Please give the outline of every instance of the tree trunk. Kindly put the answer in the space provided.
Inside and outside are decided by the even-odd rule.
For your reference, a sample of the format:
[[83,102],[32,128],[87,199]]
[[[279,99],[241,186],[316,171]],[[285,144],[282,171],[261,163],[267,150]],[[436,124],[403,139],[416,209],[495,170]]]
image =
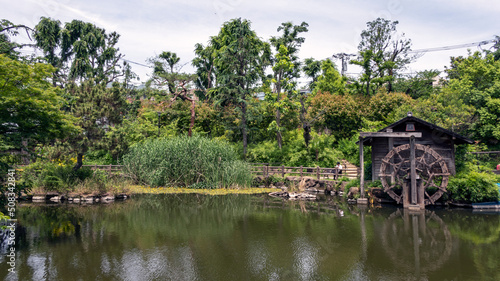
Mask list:
[[[282,137],[280,127],[280,119],[281,113],[278,105],[278,107],[276,110],[276,115],[277,135],[277,140],[280,151],[282,148]],[[277,101],[277,102],[279,105],[280,100],[281,86],[281,73],[278,77],[279,80],[278,81],[276,85]]]
[[195,119],[195,102],[194,98],[191,98],[191,120],[189,129],[188,134],[189,137],[193,136],[192,135],[192,131],[194,127]]
[[309,125],[307,124],[303,124],[303,128],[304,130],[303,135],[306,147],[308,147],[311,137],[310,135],[311,129]]
[[277,131],[277,140],[280,151],[282,148],[282,136],[280,128],[280,111],[281,110],[277,109],[276,117]]
[[74,172],[75,171],[81,168],[83,164],[83,153],[77,153],[77,161],[74,167],[73,168]]
[[[393,92],[392,77],[391,80],[388,81],[388,93],[389,93]],[[393,70],[391,69],[388,70],[389,76],[393,77]]]
[[242,128],[243,146],[243,151],[244,159],[246,159],[247,147],[247,129],[246,110],[246,104],[244,101],[241,106],[242,114]]
[[303,135],[306,147],[308,147],[310,139],[311,139],[310,135],[310,131],[311,131],[310,125],[305,119],[306,111],[304,101],[302,96],[301,95],[300,100],[301,108],[299,117],[302,124],[303,131]]

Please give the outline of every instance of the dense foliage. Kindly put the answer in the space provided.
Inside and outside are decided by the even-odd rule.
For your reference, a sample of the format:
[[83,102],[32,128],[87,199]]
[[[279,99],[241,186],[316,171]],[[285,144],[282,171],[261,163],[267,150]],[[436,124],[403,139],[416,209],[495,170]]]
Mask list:
[[[26,184],[44,186],[49,190],[67,189],[83,164],[112,164],[125,163],[138,181],[152,185],[180,185],[198,187],[217,187],[246,184],[248,175],[242,172],[248,166],[236,159],[294,166],[312,166],[333,167],[337,161],[345,159],[354,164],[359,164],[356,142],[360,131],[376,131],[404,117],[409,110],[417,117],[479,141],[479,150],[498,149],[500,138],[500,65],[497,42],[491,50],[451,59],[449,68],[442,74],[435,70],[426,70],[410,76],[401,74],[407,65],[416,58],[411,55],[411,40],[399,35],[396,29],[398,22],[379,18],[367,23],[367,29],[362,31],[356,59],[351,62],[362,67],[362,73],[358,78],[341,75],[333,60],[300,59],[298,55],[310,26],[304,22],[299,25],[283,22],[268,40],[260,38],[247,19],[233,19],[223,24],[219,32],[211,37],[206,45],[196,44],[192,64],[196,69],[195,73],[181,72],[183,61],[172,51],[165,51],[147,61],[153,68],[149,82],[134,86],[134,75],[127,64],[122,64],[122,56],[117,47],[120,35],[79,20],[63,23],[55,19],[43,18],[33,29],[2,20],[0,24],[0,162],[2,169],[25,163],[36,163],[26,169]],[[35,46],[43,53],[43,57],[22,57],[18,51],[22,45],[14,42],[19,31],[32,32]],[[464,200],[463,188],[477,179],[474,170],[467,170],[452,181],[454,199]],[[467,198],[473,201],[490,199],[489,191],[477,190]],[[60,169],[52,163],[73,163]],[[456,167],[464,166],[469,160],[464,158]],[[298,84],[299,78],[309,79],[304,85]]]
[[149,140],[131,147],[130,151],[123,158],[127,173],[134,177],[139,182],[152,186],[178,186],[211,188],[241,186],[246,186],[251,182],[250,168],[248,164],[238,159],[237,153],[228,143],[197,136],[190,137],[182,136],[168,139],[161,138]]

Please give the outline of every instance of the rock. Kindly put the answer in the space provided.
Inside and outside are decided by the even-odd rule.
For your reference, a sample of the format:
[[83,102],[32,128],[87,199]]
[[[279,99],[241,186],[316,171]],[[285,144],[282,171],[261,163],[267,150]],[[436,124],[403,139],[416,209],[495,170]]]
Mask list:
[[257,185],[263,182],[264,181],[264,177],[262,176],[257,175],[257,176],[254,177],[254,181]]
[[95,199],[93,196],[85,196],[81,198],[81,201],[85,203],[93,203]]
[[45,202],[46,198],[46,196],[44,195],[35,195],[32,197],[32,201],[35,202]]
[[347,194],[348,198],[352,198],[355,196],[353,195],[359,194],[359,187],[352,187],[349,189],[348,196]]
[[49,199],[51,202],[59,202],[64,200],[64,196],[54,196]]
[[102,196],[102,201],[105,202],[111,202],[115,200],[115,197],[111,195],[107,195],[103,197]]
[[308,192],[317,193],[321,192],[317,189],[315,188],[309,188],[305,190]]
[[119,194],[115,196],[115,199],[124,200],[128,198],[129,197],[125,194]]
[[346,186],[348,182],[344,181],[342,182],[341,183],[339,189],[340,191],[344,192],[345,190],[345,186]]

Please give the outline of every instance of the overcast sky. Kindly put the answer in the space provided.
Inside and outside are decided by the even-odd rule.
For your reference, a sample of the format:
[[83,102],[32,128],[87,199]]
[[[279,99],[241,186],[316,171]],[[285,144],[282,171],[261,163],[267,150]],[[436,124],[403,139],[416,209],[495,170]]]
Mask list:
[[[297,25],[304,21],[309,24],[309,32],[303,35],[306,39],[299,54],[302,59],[310,57],[317,59],[324,59],[341,52],[356,53],[361,31],[366,28],[366,22],[374,20],[378,17],[399,21],[398,31],[412,40],[414,50],[456,45],[494,39],[494,35],[500,35],[500,1],[474,0],[444,0],[440,1],[420,0],[320,0],[306,1],[288,0],[268,1],[258,0],[170,0],[166,1],[144,0],[3,0],[0,18],[7,19],[16,24],[23,24],[34,27],[42,16],[60,20],[63,23],[76,19],[94,23],[108,32],[115,31],[121,35],[118,45],[127,60],[145,64],[147,59],[164,51],[175,51],[181,59],[181,63],[187,63],[183,70],[187,72],[193,72],[190,62],[194,56],[194,44],[199,43],[206,44],[211,36],[217,35],[223,22],[240,17],[252,21],[252,27],[260,38],[267,41],[272,36],[280,35],[276,30],[282,22],[290,21]],[[416,62],[411,64],[406,72],[413,72],[428,69],[443,70],[449,63],[450,56],[467,55],[467,48],[448,51],[431,52],[423,54]],[[151,69],[133,64],[133,70],[140,75],[142,81],[146,80]],[[360,71],[351,65],[347,71],[354,74]],[[471,47],[471,51],[477,51],[479,47]],[[485,49],[491,47],[490,43],[481,48]],[[340,66],[340,62],[334,62]]]

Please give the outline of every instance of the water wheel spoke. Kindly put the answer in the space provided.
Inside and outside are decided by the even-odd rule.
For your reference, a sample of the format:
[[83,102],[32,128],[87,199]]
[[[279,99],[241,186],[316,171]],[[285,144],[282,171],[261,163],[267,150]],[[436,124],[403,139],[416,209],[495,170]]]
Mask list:
[[395,151],[397,152],[395,153],[399,158],[401,162],[404,162],[405,161],[405,157],[404,159],[400,154],[399,151]]

